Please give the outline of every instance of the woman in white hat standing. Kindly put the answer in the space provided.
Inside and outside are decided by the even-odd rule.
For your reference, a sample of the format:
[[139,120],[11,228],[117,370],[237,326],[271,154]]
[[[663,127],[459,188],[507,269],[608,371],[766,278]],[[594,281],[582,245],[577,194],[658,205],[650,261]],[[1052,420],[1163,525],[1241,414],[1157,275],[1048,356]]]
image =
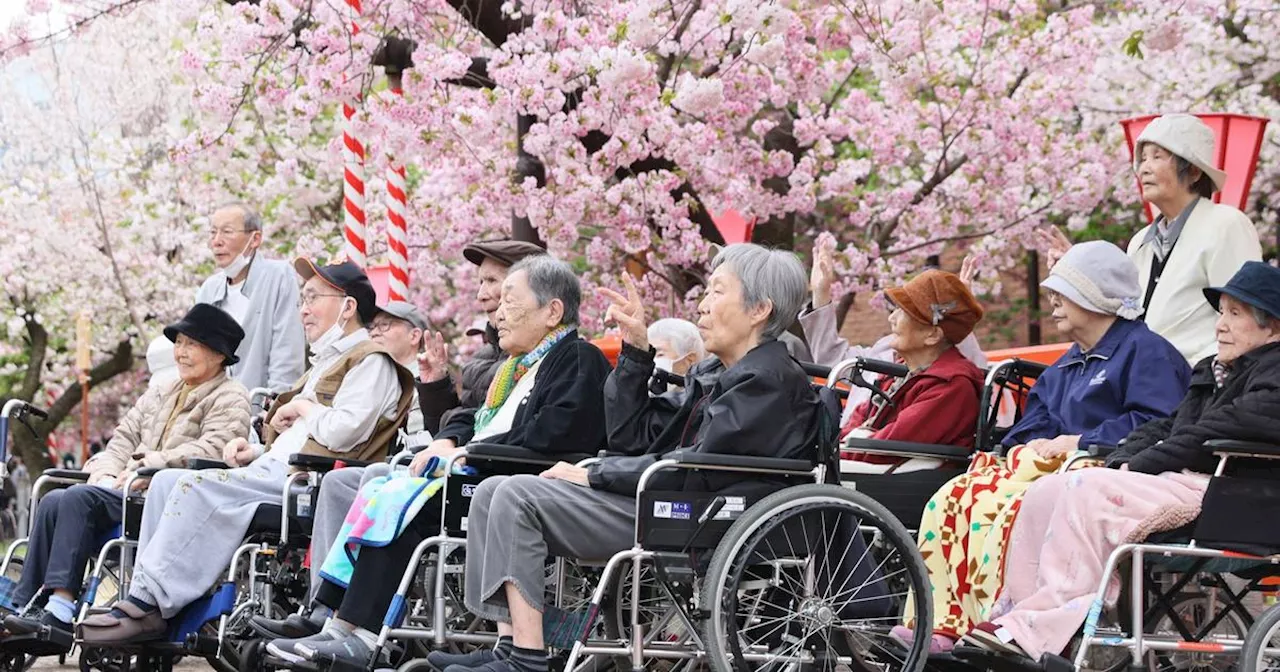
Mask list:
[[1235,208],[1213,202],[1212,195],[1223,188],[1228,175],[1213,165],[1214,135],[1210,128],[1193,114],[1170,114],[1155,118],[1140,135],[1135,146],[1134,167],[1140,181],[1143,200],[1160,211],[1155,221],[1141,230],[1130,240],[1127,252],[1139,269],[1147,326],[1170,341],[1192,364],[1216,352],[1215,325],[1218,314],[1204,301],[1202,291],[1207,287],[1224,285],[1247,260],[1261,260],[1261,249],[1256,228],[1245,214]]

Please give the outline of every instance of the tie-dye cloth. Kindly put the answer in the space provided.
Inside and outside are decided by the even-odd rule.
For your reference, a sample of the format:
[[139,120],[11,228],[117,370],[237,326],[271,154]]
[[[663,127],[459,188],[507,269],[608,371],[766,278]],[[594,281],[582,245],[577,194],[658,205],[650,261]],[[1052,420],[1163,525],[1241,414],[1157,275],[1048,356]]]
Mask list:
[[[433,456],[422,473],[433,475],[429,477],[415,477],[403,472],[372,479],[361,488],[346,517],[333,546],[325,557],[320,573],[321,577],[344,588],[348,587],[361,546],[383,547],[394,541],[434,495],[443,487],[445,479],[442,474],[444,460]],[[455,466],[453,474],[475,473],[472,468]]]

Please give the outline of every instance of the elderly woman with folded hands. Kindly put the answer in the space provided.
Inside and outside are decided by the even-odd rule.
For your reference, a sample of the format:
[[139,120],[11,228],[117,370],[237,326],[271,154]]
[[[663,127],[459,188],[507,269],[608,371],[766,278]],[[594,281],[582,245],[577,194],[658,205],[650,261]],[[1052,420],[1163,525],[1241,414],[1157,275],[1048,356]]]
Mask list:
[[[150,387],[120,422],[107,448],[86,463],[89,483],[51,492],[41,498],[13,605],[23,605],[47,592],[43,616],[9,615],[4,626],[11,633],[33,632],[43,625],[70,632],[75,605],[93,543],[122,521],[122,488],[139,469],[183,466],[188,458],[201,457],[218,459],[224,446],[233,439],[248,436],[250,411],[247,389],[227,375],[227,367],[237,362],[236,351],[245,333],[230,315],[208,304],[197,304],[179,321],[164,328],[164,336],[174,344],[177,378]],[[134,481],[134,488],[145,485],[146,479]]]

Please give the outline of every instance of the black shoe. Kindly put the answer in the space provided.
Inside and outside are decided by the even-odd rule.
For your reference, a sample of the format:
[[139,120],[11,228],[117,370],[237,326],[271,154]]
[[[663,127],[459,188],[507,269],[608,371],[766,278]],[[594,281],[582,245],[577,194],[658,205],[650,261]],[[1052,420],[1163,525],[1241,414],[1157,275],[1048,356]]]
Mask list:
[[4,618],[3,623],[6,630],[12,635],[24,635],[36,633],[46,626],[53,630],[58,630],[70,634],[73,628],[72,624],[61,621],[48,612],[27,616],[9,615]]
[[455,654],[442,651],[434,651],[427,654],[426,661],[433,670],[440,672],[451,666],[478,667],[497,660],[497,656],[492,648],[483,648],[464,654]]
[[250,624],[251,629],[260,636],[269,640],[284,639],[299,639],[312,636],[320,632],[323,627],[323,623],[318,623],[298,614],[291,614],[283,619],[269,619],[262,616],[256,616],[251,619]]

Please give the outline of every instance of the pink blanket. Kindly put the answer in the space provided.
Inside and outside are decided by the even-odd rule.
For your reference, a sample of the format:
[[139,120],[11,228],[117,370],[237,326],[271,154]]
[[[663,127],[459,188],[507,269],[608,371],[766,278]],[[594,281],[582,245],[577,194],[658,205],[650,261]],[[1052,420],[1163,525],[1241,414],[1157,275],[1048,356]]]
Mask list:
[[[1091,468],[1043,478],[1028,489],[1013,530],[1007,558],[1004,589],[992,612],[994,622],[1010,631],[1015,641],[1035,660],[1045,652],[1060,653],[1085,621],[1109,554],[1122,544],[1140,541],[1153,533],[1177,528],[1196,519],[1209,479],[1207,475],[1169,472],[1158,476],[1100,468]],[[1105,594],[1106,604],[1115,604],[1120,588],[1119,576],[1112,576]]]

